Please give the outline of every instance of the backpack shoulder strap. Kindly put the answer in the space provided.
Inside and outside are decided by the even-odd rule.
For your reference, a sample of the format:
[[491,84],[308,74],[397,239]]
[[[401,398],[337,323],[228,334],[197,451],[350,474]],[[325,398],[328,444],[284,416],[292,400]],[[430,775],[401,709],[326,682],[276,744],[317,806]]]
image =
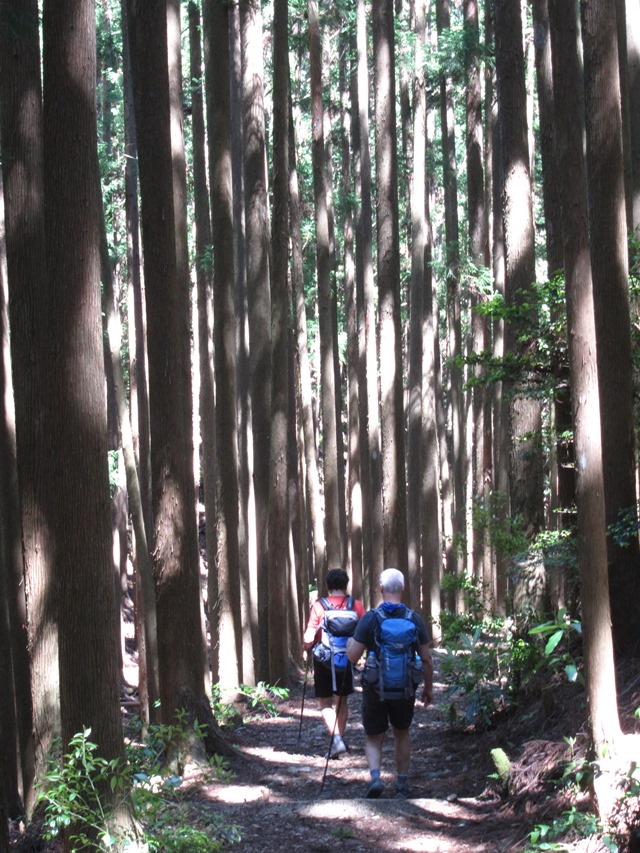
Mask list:
[[354,610],[355,602],[354,603],[354,599],[351,595],[346,598],[346,601],[343,609],[352,610]]
[[325,611],[334,609],[333,606],[326,597],[323,597],[319,599],[320,603]]

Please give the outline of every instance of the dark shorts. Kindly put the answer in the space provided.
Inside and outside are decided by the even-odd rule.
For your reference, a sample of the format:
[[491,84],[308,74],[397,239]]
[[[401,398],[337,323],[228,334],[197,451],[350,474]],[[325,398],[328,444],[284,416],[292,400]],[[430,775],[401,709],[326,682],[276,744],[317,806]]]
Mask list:
[[333,689],[331,669],[325,666],[314,659],[313,665],[314,669],[315,698],[328,698],[334,695],[343,696],[347,696],[354,692],[352,672],[352,666],[348,665],[346,671],[336,671],[336,687],[335,692]]
[[380,700],[375,690],[364,686],[362,697],[362,717],[365,733],[370,736],[382,734],[388,730],[389,724],[399,731],[407,730],[412,722],[414,713],[415,697],[389,701]]

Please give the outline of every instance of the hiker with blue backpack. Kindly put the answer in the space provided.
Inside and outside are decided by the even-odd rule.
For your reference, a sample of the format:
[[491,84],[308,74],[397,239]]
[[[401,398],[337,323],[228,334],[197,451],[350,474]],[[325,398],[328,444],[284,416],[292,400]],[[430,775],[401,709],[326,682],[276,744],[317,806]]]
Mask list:
[[433,667],[431,658],[429,633],[421,617],[403,604],[404,577],[398,569],[388,568],[380,574],[379,585],[383,600],[378,607],[368,611],[358,623],[354,635],[347,643],[347,654],[352,663],[358,663],[366,648],[368,652],[363,674],[362,719],[366,737],[365,749],[371,780],[365,796],[369,798],[379,798],[384,788],[381,778],[382,748],[389,725],[393,728],[396,772],[396,798],[407,799],[412,793],[408,780],[411,752],[409,728],[413,719],[417,687],[422,682],[422,701],[426,707],[432,700]]
[[328,595],[318,599],[312,604],[308,622],[303,638],[304,649],[307,654],[312,651],[315,695],[319,703],[322,718],[331,736],[328,758],[337,758],[348,750],[344,738],[349,713],[347,697],[353,692],[353,667],[346,654],[347,640],[352,637],[359,619],[365,615],[365,608],[361,601],[347,594],[349,579],[347,572],[340,568],[332,568],[327,572],[326,581]]

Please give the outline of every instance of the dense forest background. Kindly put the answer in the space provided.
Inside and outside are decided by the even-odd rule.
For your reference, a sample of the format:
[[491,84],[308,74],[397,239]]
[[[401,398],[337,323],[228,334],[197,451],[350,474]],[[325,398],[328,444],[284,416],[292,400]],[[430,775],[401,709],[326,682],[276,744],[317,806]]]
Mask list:
[[181,710],[204,726],[206,751],[226,750],[208,702],[212,685],[231,694],[239,685],[288,684],[302,661],[301,637],[310,598],[331,566],[347,567],[354,594],[372,606],[381,568],[395,565],[407,576],[407,602],[431,621],[435,642],[471,619],[552,617],[581,625],[593,743],[618,742],[614,663],[638,653],[640,616],[636,441],[637,231],[640,221],[640,9],[639,0],[376,0],[351,3],[147,0],[0,0],[0,118],[3,206],[0,228],[3,336],[0,619],[2,772],[9,815],[32,809],[35,781],[56,735],[67,743],[88,725],[107,760],[124,756],[120,714],[123,608],[134,607],[140,679],[136,696],[142,720],[171,725]]

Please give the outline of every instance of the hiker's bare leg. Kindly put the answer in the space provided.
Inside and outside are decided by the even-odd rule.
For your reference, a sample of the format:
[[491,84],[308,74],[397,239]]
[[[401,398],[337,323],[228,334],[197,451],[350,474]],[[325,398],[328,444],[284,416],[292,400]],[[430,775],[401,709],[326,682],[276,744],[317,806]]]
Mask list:
[[398,774],[407,774],[409,769],[411,753],[411,743],[409,730],[399,730],[393,729],[394,736],[396,769]]
[[338,731],[338,726],[336,723],[336,712],[334,706],[334,697],[321,697],[318,700],[323,720],[328,731],[332,734],[336,731]]
[[369,769],[370,770],[380,770],[382,755],[382,749],[385,736],[385,732],[380,735],[366,736],[365,749],[365,753]]
[[341,736],[345,733],[349,712],[347,697],[345,695],[340,697],[336,697],[337,705],[337,719],[338,717],[337,727],[338,731]]

